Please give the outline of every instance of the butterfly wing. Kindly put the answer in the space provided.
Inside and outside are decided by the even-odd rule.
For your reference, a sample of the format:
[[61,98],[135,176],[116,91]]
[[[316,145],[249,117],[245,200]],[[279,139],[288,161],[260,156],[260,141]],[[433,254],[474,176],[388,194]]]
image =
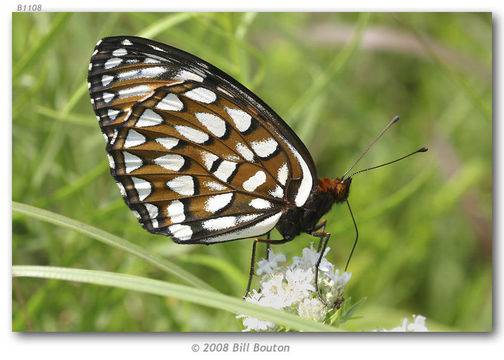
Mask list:
[[120,36],[106,38],[98,42],[91,60],[88,79],[91,100],[102,131],[106,139],[111,172],[119,187],[126,203],[135,214],[144,228],[153,233],[171,236],[175,242],[194,243],[212,243],[259,236],[271,230],[288,207],[301,206],[305,203],[317,179],[313,162],[305,146],[285,122],[255,95],[235,80],[210,64],[192,55],[164,44],[141,38]]

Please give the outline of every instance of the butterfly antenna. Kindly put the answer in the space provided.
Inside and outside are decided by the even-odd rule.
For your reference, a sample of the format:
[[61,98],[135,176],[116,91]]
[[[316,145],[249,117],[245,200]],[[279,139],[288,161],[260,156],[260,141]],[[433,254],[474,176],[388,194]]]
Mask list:
[[423,147],[407,155],[401,157],[392,161],[375,166],[368,168],[360,170],[351,174],[349,177],[352,177],[357,174],[364,172],[382,167],[399,161],[404,159],[417,153],[425,152],[429,151],[427,147]]
[[370,149],[383,135],[391,126],[399,120],[399,116],[395,116],[388,124],[372,142],[347,171],[346,171],[341,180],[344,180],[346,176],[359,162],[367,153]]

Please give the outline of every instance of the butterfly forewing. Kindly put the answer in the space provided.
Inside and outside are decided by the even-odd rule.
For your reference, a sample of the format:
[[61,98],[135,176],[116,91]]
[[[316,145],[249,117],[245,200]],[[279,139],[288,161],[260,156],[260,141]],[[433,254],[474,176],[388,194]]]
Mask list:
[[163,44],[136,37],[114,37],[102,39],[97,45],[91,61],[88,78],[92,102],[101,128],[106,138],[111,171],[127,204],[147,231],[171,236],[176,242],[197,243],[210,243],[259,236],[271,230],[289,206],[302,206],[313,188],[316,178],[313,162],[305,147],[293,132],[270,108],[243,86],[213,66],[189,54]]

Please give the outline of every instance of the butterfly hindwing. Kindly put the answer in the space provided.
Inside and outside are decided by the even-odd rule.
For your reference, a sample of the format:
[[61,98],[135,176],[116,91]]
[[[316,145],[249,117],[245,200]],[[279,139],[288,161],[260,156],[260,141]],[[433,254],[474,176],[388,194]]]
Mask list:
[[210,243],[259,236],[271,230],[289,204],[303,206],[313,186],[316,176],[312,160],[303,144],[281,119],[255,95],[223,72],[200,59],[167,45],[136,37],[115,37],[104,39],[98,43],[92,58],[88,78],[92,102],[107,143],[107,149],[112,173],[127,204],[148,231],[170,236],[177,242],[194,243]]

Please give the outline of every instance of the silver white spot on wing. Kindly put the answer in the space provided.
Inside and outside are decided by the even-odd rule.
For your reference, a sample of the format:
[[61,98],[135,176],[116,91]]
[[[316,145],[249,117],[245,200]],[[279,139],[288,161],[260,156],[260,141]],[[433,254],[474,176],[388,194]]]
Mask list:
[[151,64],[158,64],[162,62],[158,60],[153,58],[147,57],[146,59],[145,57],[144,63]]
[[123,60],[120,58],[110,58],[105,62],[104,67],[106,69],[110,69],[115,67],[121,64]]
[[110,140],[110,145],[113,145],[115,142],[117,138],[118,134],[118,130],[114,128],[112,136]]
[[260,216],[262,214],[249,214],[251,215],[247,215],[239,216],[237,220],[238,224],[251,221],[256,218]]
[[148,45],[153,49],[157,51],[164,52],[164,50],[154,45],[150,44]]
[[154,159],[154,163],[170,171],[178,171],[183,167],[185,163],[185,158],[178,154],[168,154]]
[[237,143],[236,145],[236,149],[240,154],[243,158],[249,162],[254,162],[254,154],[250,149],[249,147],[241,143]]
[[194,113],[199,122],[208,129],[211,133],[220,138],[226,133],[226,124],[224,120],[217,116],[209,113],[203,113]]
[[131,177],[132,182],[133,180],[134,187],[137,192],[138,196],[141,201],[145,200],[151,193],[152,191],[152,186],[150,182],[140,178],[135,177]]
[[109,163],[110,168],[115,169],[115,162],[113,158],[110,154],[107,154],[107,156]]
[[133,70],[121,72],[117,74],[118,78],[121,80],[127,80],[132,79],[139,76],[140,70],[138,69],[133,69]]
[[119,113],[120,113],[120,111],[115,109],[108,109],[107,114],[108,118],[112,121],[114,121]]
[[216,155],[212,153],[205,151],[201,151],[201,154],[203,162],[207,170],[209,170],[212,168],[213,164],[219,157]]
[[301,207],[304,205],[310,194],[313,186],[313,179],[310,170],[308,166],[302,157],[299,153],[293,146],[286,142],[287,145],[294,155],[300,164],[303,176],[301,183],[298,189],[295,199],[296,206]]
[[157,77],[167,71],[165,67],[157,66],[159,67],[148,67],[141,69],[136,69],[119,73],[117,77],[121,80],[128,80],[140,78],[152,78]]
[[165,148],[169,150],[173,148],[178,145],[179,141],[179,139],[171,137],[167,137],[163,138],[156,138],[156,140],[155,141],[162,145]]
[[122,151],[123,155],[125,168],[126,173],[130,173],[138,169],[143,166],[143,162],[141,158],[135,155],[125,151]]
[[180,125],[175,125],[175,130],[180,134],[189,140],[200,144],[204,143],[210,139],[209,135],[204,132],[201,131],[188,126]]
[[125,189],[121,182],[116,182],[116,184],[118,187],[120,191],[121,195],[123,198],[127,196],[126,190]]
[[181,241],[185,241],[190,240],[193,234],[191,227],[187,225],[178,224],[174,224],[174,225],[169,226],[169,230],[173,237]]
[[259,157],[263,158],[267,158],[277,150],[278,144],[273,138],[269,138],[263,140],[251,142],[251,144],[252,148]]
[[222,217],[219,217],[214,219],[210,219],[202,222],[202,227],[207,230],[212,231],[217,231],[229,228],[236,226],[237,222],[237,218],[234,216],[226,216]]
[[179,223],[184,221],[185,219],[184,207],[183,203],[179,200],[174,200],[170,202],[170,203],[167,207],[167,213],[169,218],[172,223]]
[[277,178],[280,184],[285,185],[288,177],[288,167],[287,163],[283,163],[281,167],[278,169],[278,173]]
[[230,97],[235,97],[232,94],[219,86],[217,86],[216,89],[221,92],[229,96]]
[[184,70],[180,70],[174,77],[174,79],[185,81],[192,80],[199,82],[203,82],[203,77],[192,72],[191,72]]
[[130,211],[132,212],[135,217],[139,220],[141,220],[141,215],[135,210]]
[[139,77],[144,78],[150,78],[157,77],[162,74],[166,72],[168,70],[164,67],[146,67],[148,68],[143,68],[140,72]]
[[134,147],[142,144],[146,142],[146,137],[136,131],[132,129],[131,128],[128,132],[127,136],[124,143],[124,147],[127,148]]
[[114,56],[118,57],[123,56],[127,54],[127,50],[123,48],[118,48],[120,49],[117,49],[112,52],[112,56]]
[[134,44],[130,41],[131,40],[125,39],[121,42],[122,45],[129,46]]
[[235,124],[236,128],[241,132],[245,132],[246,131],[250,128],[251,124],[251,116],[247,113],[241,110],[225,107],[225,109],[228,114],[231,118]]
[[283,198],[284,194],[283,188],[281,186],[277,185],[275,189],[273,191],[269,191],[269,194],[274,197],[279,198]]
[[232,193],[228,193],[224,194],[221,194],[210,197],[205,203],[205,210],[210,213],[215,213],[222,209],[230,204],[233,198],[234,194]]
[[217,169],[213,174],[219,179],[224,182],[227,182],[230,177],[234,172],[236,170],[237,164],[237,163],[231,161],[223,160]]
[[150,109],[145,109],[141,116],[139,118],[136,124],[137,127],[146,127],[159,125],[163,122],[163,118],[158,114],[152,110]]
[[104,87],[111,83],[111,82],[114,78],[113,76],[107,75],[103,75],[101,80],[102,84]]
[[120,90],[118,92],[120,98],[143,96],[144,97],[152,91],[151,87],[147,85],[140,85],[132,87],[131,87]]
[[158,221],[156,218],[158,217],[159,210],[158,207],[152,204],[148,203],[145,204],[146,209],[149,214],[149,219],[150,217],[152,225],[155,229],[156,228],[159,226]]
[[237,162],[241,160],[239,156],[232,154],[226,154],[225,157],[226,160]]
[[209,190],[216,191],[222,191],[228,189],[227,187],[217,182],[211,181],[207,181],[203,183]]
[[195,188],[194,187],[194,180],[192,176],[184,175],[185,176],[180,176],[175,178],[171,180],[166,183],[169,188],[173,191],[181,195],[185,196],[189,196],[194,195]]
[[229,233],[205,239],[205,243],[211,243],[232,240],[236,239],[256,237],[265,234],[274,228],[279,219],[283,212],[279,212],[251,226],[241,229],[236,230]]
[[113,93],[108,92],[104,92],[103,94],[102,92],[102,99],[105,103],[109,103],[114,97],[116,95]]
[[193,100],[207,104],[213,103],[217,98],[216,94],[212,91],[206,88],[201,87],[197,87],[197,88],[192,89],[184,93],[185,96]]
[[156,108],[158,108],[162,110],[175,111],[179,111],[183,109],[183,104],[181,100],[174,94],[172,93],[168,93],[162,100],[157,103]]
[[249,206],[250,206],[256,209],[267,209],[271,207],[272,206],[271,202],[268,201],[264,199],[259,198],[255,198],[249,202]]
[[260,186],[266,182],[266,175],[263,170],[259,170],[252,176],[246,180],[243,184],[243,188],[247,191],[252,192],[258,188]]

